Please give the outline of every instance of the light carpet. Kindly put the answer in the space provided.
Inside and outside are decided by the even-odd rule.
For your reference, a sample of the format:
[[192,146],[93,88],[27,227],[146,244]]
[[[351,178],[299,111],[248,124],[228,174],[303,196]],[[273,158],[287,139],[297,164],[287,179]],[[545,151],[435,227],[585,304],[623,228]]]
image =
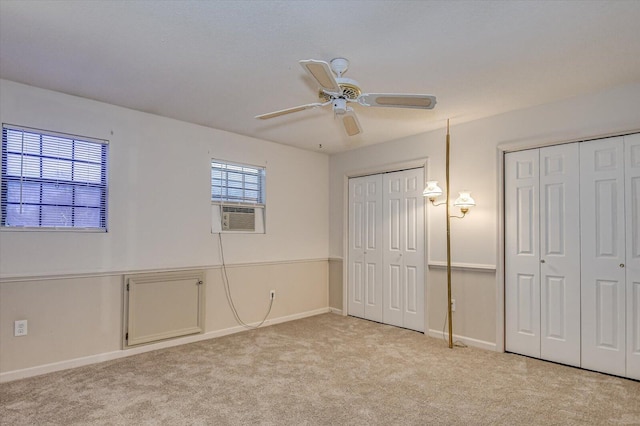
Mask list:
[[445,342],[416,332],[349,317],[326,314],[228,336],[8,383],[0,384],[0,423],[4,425],[405,425],[571,425],[640,424],[640,382],[559,365],[516,355],[499,353],[473,348],[448,348]]

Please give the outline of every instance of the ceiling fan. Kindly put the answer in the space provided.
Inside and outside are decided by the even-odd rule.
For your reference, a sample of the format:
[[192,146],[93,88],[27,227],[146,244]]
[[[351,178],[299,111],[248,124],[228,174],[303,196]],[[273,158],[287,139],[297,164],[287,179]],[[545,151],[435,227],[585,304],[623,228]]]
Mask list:
[[343,77],[349,66],[349,60],[342,58],[335,58],[328,63],[324,61],[314,60],[304,60],[298,61],[302,66],[316,82],[319,86],[319,102],[298,106],[256,116],[257,119],[268,119],[308,109],[332,105],[335,116],[340,118],[348,135],[353,136],[363,132],[353,109],[347,104],[354,103],[368,107],[388,107],[426,109],[433,109],[436,103],[436,97],[431,95],[416,94],[366,93],[362,93],[358,82],[352,79]]

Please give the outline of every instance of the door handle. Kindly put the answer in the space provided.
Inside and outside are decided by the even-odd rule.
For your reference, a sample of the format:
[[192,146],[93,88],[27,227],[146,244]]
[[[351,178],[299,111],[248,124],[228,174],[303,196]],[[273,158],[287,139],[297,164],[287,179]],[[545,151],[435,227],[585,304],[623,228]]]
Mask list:
[[547,262],[543,259],[541,259],[540,262],[541,263],[543,264]]
[[623,264],[622,262],[619,266],[620,268],[624,268],[625,266],[624,262]]

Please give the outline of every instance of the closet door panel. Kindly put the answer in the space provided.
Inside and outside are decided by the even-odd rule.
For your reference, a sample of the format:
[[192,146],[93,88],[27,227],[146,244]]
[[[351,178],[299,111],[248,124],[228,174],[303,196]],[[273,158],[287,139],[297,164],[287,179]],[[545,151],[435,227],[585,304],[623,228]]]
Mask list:
[[349,263],[348,267],[349,287],[348,314],[376,321],[382,321],[383,248],[382,243],[382,177],[377,175],[350,179],[349,184]]
[[623,138],[609,138],[609,139],[580,143],[580,169],[581,189],[580,193],[582,249],[581,254],[581,329],[582,367],[623,376],[625,375],[626,346],[625,301],[626,297],[625,270],[622,266],[625,261],[625,226]]
[[385,282],[384,289],[385,301],[383,311],[383,317],[384,323],[403,327],[403,309],[402,302],[404,298],[403,249],[403,226],[402,221],[403,211],[403,194],[404,190],[403,179],[399,172],[386,174],[383,176],[385,216],[383,237],[385,250],[384,255]]
[[425,262],[424,198],[422,194],[425,180],[424,179],[424,169],[414,169],[403,172],[404,192],[403,203],[404,209],[403,219],[404,227],[403,251],[404,279],[403,327],[422,332],[425,332],[425,280],[424,276]]
[[[539,312],[537,304],[531,302],[538,300],[539,285],[537,275],[518,273],[516,277],[515,288],[517,306],[514,306],[516,316],[514,325],[519,335],[537,336],[539,328]],[[539,357],[539,339],[532,339],[535,343],[532,348],[534,356]],[[509,349],[519,353],[519,351],[511,344]]]
[[540,149],[540,237],[541,327],[541,358],[576,366],[580,366],[580,277],[579,176],[579,145],[574,143]]
[[539,220],[539,150],[528,150],[505,155],[505,218],[506,226],[505,249],[505,310],[506,322],[505,344],[506,350],[530,356],[540,357],[540,275]]
[[626,273],[627,323],[627,377],[640,380],[640,134],[625,136],[625,169],[626,233],[626,257],[625,268]]
[[382,225],[383,214],[382,197],[382,180],[380,176],[370,176],[370,180],[367,184],[367,193],[365,223],[365,251],[366,273],[365,280],[366,284],[365,305],[365,318],[371,320],[378,321],[382,321],[383,297],[382,290],[384,277],[382,271],[383,266]]
[[628,287],[627,294],[628,300],[627,305],[629,310],[628,321],[627,376],[640,381],[640,292],[640,281],[636,278]]
[[384,257],[385,279],[384,289],[385,299],[383,313],[384,323],[421,331],[425,331],[424,320],[424,201],[422,195],[423,179],[423,168],[385,174],[383,179],[385,213],[384,240]]
[[365,202],[366,178],[349,179],[349,224],[348,275],[348,313],[351,315],[364,318],[365,278],[364,241],[365,227]]

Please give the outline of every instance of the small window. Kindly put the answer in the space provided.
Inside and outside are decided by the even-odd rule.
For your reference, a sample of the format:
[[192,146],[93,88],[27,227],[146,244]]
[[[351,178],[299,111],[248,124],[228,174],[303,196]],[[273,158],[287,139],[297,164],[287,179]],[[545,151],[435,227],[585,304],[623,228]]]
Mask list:
[[225,162],[217,160],[212,160],[211,167],[211,198],[213,202],[240,204],[265,205],[265,169],[260,167]]
[[227,162],[214,159],[211,162],[211,185],[212,219],[211,229],[213,233],[265,233],[265,168],[261,167]]
[[3,124],[2,135],[1,194],[1,227],[6,228],[34,228],[94,230],[107,232],[107,165],[108,143],[104,141],[8,125]]

